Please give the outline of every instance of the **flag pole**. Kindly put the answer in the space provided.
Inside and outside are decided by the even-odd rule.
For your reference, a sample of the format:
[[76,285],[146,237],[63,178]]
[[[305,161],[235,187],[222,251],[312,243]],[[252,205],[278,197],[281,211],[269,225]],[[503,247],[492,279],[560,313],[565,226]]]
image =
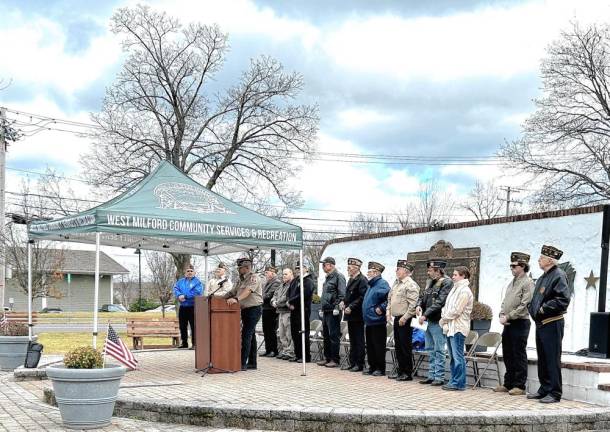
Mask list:
[[[104,341],[103,354],[103,368],[105,368],[106,358],[106,344]],[[106,334],[106,338],[107,340],[108,336],[110,325],[110,320],[108,320],[107,330]]]

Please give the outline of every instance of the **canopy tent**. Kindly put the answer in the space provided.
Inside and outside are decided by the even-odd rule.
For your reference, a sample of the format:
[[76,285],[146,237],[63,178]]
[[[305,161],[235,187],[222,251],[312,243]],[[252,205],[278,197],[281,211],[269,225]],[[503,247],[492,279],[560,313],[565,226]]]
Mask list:
[[[277,220],[241,206],[207,189],[177,169],[173,164],[163,161],[150,174],[124,193],[96,207],[69,217],[48,221],[33,222],[28,229],[28,280],[29,290],[28,309],[31,338],[31,242],[37,240],[47,240],[96,244],[96,251],[93,338],[93,345],[96,346],[99,279],[99,251],[100,245],[134,248],[176,253],[201,255],[205,256],[205,273],[207,278],[207,256],[264,248],[300,250],[300,263],[303,263],[303,242],[302,229],[298,226]],[[302,322],[304,331],[304,309],[301,301]],[[303,277],[301,272],[301,299],[303,296]]]

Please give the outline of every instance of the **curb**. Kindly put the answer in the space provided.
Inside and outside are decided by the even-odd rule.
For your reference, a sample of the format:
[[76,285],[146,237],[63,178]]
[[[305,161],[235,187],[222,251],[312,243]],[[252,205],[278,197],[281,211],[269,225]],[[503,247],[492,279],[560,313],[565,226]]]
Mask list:
[[[404,432],[408,431],[425,432],[439,432],[449,430],[459,432],[481,431],[490,432],[539,432],[558,431],[567,432],[610,428],[610,408],[594,408],[548,411],[433,411],[336,408],[284,407],[257,406],[239,407],[227,405],[202,406],[184,402],[161,403],[145,399],[125,399],[119,398],[116,402],[114,416],[148,421],[222,428],[277,430],[292,432]],[[54,404],[54,395],[52,389],[44,389],[44,399],[46,403]]]

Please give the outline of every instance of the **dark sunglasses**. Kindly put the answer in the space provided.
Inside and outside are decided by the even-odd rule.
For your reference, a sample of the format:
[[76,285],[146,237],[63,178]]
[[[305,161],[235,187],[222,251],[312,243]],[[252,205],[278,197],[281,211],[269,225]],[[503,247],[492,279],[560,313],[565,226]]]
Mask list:
[[522,265],[518,264],[510,264],[510,268],[514,268]]

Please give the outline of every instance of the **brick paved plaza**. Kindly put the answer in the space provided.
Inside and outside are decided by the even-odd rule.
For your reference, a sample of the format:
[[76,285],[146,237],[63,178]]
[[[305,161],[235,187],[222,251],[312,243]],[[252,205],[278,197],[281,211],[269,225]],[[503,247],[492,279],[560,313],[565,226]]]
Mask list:
[[[228,374],[209,375],[203,378],[194,369],[194,352],[182,350],[136,353],[142,370],[127,373],[122,383],[117,408],[118,415],[147,421],[202,425],[212,427],[254,429],[332,431],[346,430],[397,431],[483,430],[490,431],[526,430],[589,430],[610,425],[610,412],[607,408],[566,400],[558,404],[544,405],[521,396],[494,393],[488,389],[468,390],[464,392],[450,392],[412,382],[395,382],[384,377],[377,378],[308,364],[308,377],[301,376],[301,366],[280,360],[259,358],[259,370]],[[38,406],[44,390],[51,387],[51,382],[44,380],[11,383],[12,393],[8,397],[28,400],[30,404]],[[55,408],[45,407],[50,420],[38,424],[47,429],[58,428],[58,416]],[[123,430],[138,430],[138,421],[115,418],[113,427]],[[26,409],[19,417],[26,427],[31,423]],[[186,430],[210,430],[178,426]],[[468,422],[487,425],[477,428]],[[572,427],[573,419],[579,419],[580,423]],[[507,424],[519,426],[510,428]]]

